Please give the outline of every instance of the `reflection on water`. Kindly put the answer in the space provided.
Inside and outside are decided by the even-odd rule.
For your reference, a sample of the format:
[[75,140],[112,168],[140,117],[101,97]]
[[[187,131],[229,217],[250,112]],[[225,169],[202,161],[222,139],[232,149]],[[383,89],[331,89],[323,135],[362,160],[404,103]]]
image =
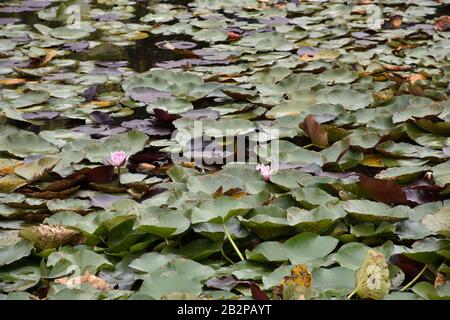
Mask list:
[[178,35],[172,36],[154,35],[150,34],[149,38],[137,41],[135,45],[127,47],[129,66],[138,72],[143,72],[155,66],[155,63],[172,60],[176,60],[181,57],[173,51],[158,47],[156,44],[163,41],[190,41],[190,37]]

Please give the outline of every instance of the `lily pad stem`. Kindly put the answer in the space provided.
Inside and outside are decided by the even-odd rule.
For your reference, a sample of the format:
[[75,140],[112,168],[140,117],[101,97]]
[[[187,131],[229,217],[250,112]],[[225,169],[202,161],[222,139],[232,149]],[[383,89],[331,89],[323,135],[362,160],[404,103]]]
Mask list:
[[425,271],[428,267],[428,264],[426,264],[421,271],[417,274],[415,278],[410,281],[407,285],[403,287],[400,291],[403,292],[405,291],[415,283]]
[[222,255],[226,260],[232,264],[234,264],[234,263],[225,253],[222,247],[221,251]]
[[232,238],[225,224],[226,223],[223,223],[223,227],[228,239],[241,260],[244,261],[246,261],[245,260],[242,254]]
[[118,186],[122,185],[121,184],[120,181],[121,167],[119,167],[121,166],[117,167],[118,173]]
[[352,299],[350,298],[357,292],[358,288],[357,288],[347,296],[348,299]]

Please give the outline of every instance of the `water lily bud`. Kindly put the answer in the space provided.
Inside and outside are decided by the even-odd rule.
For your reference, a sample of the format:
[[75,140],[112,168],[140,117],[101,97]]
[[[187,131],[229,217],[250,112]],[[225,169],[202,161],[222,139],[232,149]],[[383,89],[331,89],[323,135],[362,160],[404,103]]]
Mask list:
[[259,164],[256,166],[256,170],[260,171],[261,174],[266,182],[270,180],[271,175],[273,172],[273,171],[270,165]]
[[356,278],[357,284],[356,293],[360,298],[381,299],[389,293],[390,283],[389,274],[389,270],[383,254],[374,250],[370,249],[366,255],[363,263],[356,273]]

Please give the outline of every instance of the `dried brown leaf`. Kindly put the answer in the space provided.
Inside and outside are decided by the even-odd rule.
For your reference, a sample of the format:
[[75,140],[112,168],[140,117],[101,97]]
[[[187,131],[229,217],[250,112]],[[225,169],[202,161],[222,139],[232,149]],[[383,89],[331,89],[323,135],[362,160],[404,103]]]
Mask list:
[[446,280],[446,278],[443,274],[438,272],[435,279],[434,283],[434,287],[437,288],[450,282],[450,281]]
[[305,264],[300,264],[295,266],[294,266],[291,271],[291,275],[283,278],[282,283],[284,285],[296,285],[301,286],[307,288],[311,288],[313,279],[312,280],[312,275]]
[[393,181],[380,179],[369,177],[361,177],[358,183],[357,183],[359,187],[371,197],[375,200],[388,204],[407,204],[407,198],[405,193],[402,189],[401,186],[394,182]]
[[74,193],[80,188],[80,186],[76,186],[59,192],[46,191],[40,192],[42,191],[36,191],[28,189],[21,189],[20,192],[26,195],[33,197],[45,199],[64,199],[69,197]]
[[436,30],[441,31],[449,31],[450,29],[450,16],[441,16],[435,20],[434,27]]
[[9,78],[5,79],[1,79],[0,81],[0,85],[11,86],[18,85],[22,84],[26,82],[26,79],[20,78]]
[[423,80],[427,80],[427,77],[419,73],[417,74],[413,74],[409,76],[409,79],[410,83],[414,84],[416,81]]
[[315,120],[315,116],[313,115],[308,115],[304,120],[303,125],[302,123],[302,128],[311,140],[314,145],[321,147],[327,147],[329,144],[327,131]]
[[39,225],[24,228],[19,231],[19,236],[34,243],[35,247],[41,250],[44,250],[52,248],[57,248],[63,245],[68,243],[77,244],[83,242],[83,238],[79,232],[74,230],[68,229],[61,225],[50,226],[48,225],[41,224]]
[[403,16],[399,15],[395,15],[391,17],[390,16],[389,25],[390,25],[392,29],[397,29],[401,28],[403,20]]

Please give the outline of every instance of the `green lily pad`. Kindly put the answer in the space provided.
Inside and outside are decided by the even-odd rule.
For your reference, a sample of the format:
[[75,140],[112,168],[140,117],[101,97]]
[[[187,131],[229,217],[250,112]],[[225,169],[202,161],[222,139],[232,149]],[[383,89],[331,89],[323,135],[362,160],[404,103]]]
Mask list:
[[252,207],[251,205],[241,201],[228,197],[223,196],[203,203],[198,207],[192,209],[191,216],[191,222],[194,224],[204,222],[210,222],[221,223],[225,222],[229,219],[234,216],[243,216],[249,212]]
[[178,272],[173,270],[156,272],[151,274],[145,279],[138,293],[146,295],[154,299],[160,299],[164,295],[175,293],[184,293],[196,295],[200,295],[201,291],[201,285],[199,280],[190,275]]
[[9,152],[14,155],[20,157],[26,157],[32,155],[45,155],[49,154],[49,155],[58,153],[59,151],[58,147],[48,142],[44,139],[37,135],[29,133],[18,133],[9,135],[1,140],[1,145],[0,150]]
[[436,288],[431,284],[427,282],[418,282],[412,289],[416,294],[427,300],[449,300],[450,298],[450,286],[449,284],[445,284]]
[[352,292],[356,284],[355,279],[355,272],[354,270],[342,267],[335,267],[330,269],[320,268],[313,270],[312,274],[313,280],[313,287],[319,290],[323,296],[328,297],[338,296],[337,297],[345,296]]
[[162,238],[167,238],[182,233],[188,229],[190,225],[189,220],[184,216],[182,212],[168,209],[162,209],[154,207],[149,207],[139,212],[134,227],[135,229],[158,236]]
[[411,209],[406,206],[399,206],[391,207],[385,204],[372,201],[368,200],[347,200],[343,205],[344,209],[349,213],[349,215],[360,221],[367,222],[379,222],[383,221],[388,222],[396,222],[408,219],[411,214]]
[[339,241],[332,237],[324,236],[320,236],[316,234],[308,232],[304,232],[287,240],[284,245],[285,251],[287,256],[292,264],[297,264],[307,262],[316,259],[323,258],[333,251],[336,247]]
[[318,188],[308,187],[310,188],[302,188],[292,192],[292,195],[296,201],[298,201],[303,207],[307,209],[311,209],[318,206],[322,204],[326,204],[330,202],[334,202],[339,199],[332,196],[326,192]]
[[92,162],[100,162],[105,159],[109,157],[112,152],[122,150],[128,155],[132,155],[140,151],[142,151],[148,139],[147,135],[141,132],[137,131],[129,131],[129,132],[121,134],[116,135],[107,139],[100,144],[94,141],[89,145],[82,150],[86,153],[87,159]]
[[15,174],[25,179],[29,182],[34,182],[39,180],[46,176],[55,166],[59,163],[60,159],[56,157],[43,157],[36,161],[37,162],[29,163],[25,164],[19,167],[15,168]]
[[22,240],[18,235],[18,231],[0,231],[0,266],[8,265],[29,255],[33,247],[32,243],[26,240]]
[[21,95],[15,100],[10,103],[16,108],[22,108],[40,104],[46,102],[49,98],[50,96],[48,92],[44,91],[31,91]]
[[432,214],[428,214],[424,216],[421,222],[427,229],[434,233],[442,235],[446,237],[450,237],[450,207],[444,207],[437,211]]
[[41,278],[41,272],[39,267],[35,265],[25,265],[27,266],[15,267],[7,267],[0,271],[0,292],[11,292],[24,291],[37,285]]
[[[337,262],[343,267],[356,271],[360,266],[363,262],[367,252],[371,248],[361,243],[357,242],[353,242],[343,245],[334,255],[333,253],[332,259]],[[383,253],[385,257],[389,257],[391,255],[393,248],[393,243],[388,241],[383,245],[374,249],[377,251]]]
[[50,35],[58,39],[69,40],[75,40],[85,38],[89,36],[89,32],[79,29],[72,28],[66,27],[59,27],[50,31]]
[[66,246],[57,251],[50,254],[47,260],[47,266],[52,268],[48,277],[52,278],[56,278],[65,276],[72,272],[76,272],[83,275],[88,269],[93,273],[100,269],[109,268],[113,266],[105,257],[86,248],[73,248]]
[[246,250],[246,257],[250,260],[264,262],[264,261],[277,262],[283,262],[289,260],[285,253],[283,244],[273,241],[267,241],[262,243],[256,247],[251,251]]

